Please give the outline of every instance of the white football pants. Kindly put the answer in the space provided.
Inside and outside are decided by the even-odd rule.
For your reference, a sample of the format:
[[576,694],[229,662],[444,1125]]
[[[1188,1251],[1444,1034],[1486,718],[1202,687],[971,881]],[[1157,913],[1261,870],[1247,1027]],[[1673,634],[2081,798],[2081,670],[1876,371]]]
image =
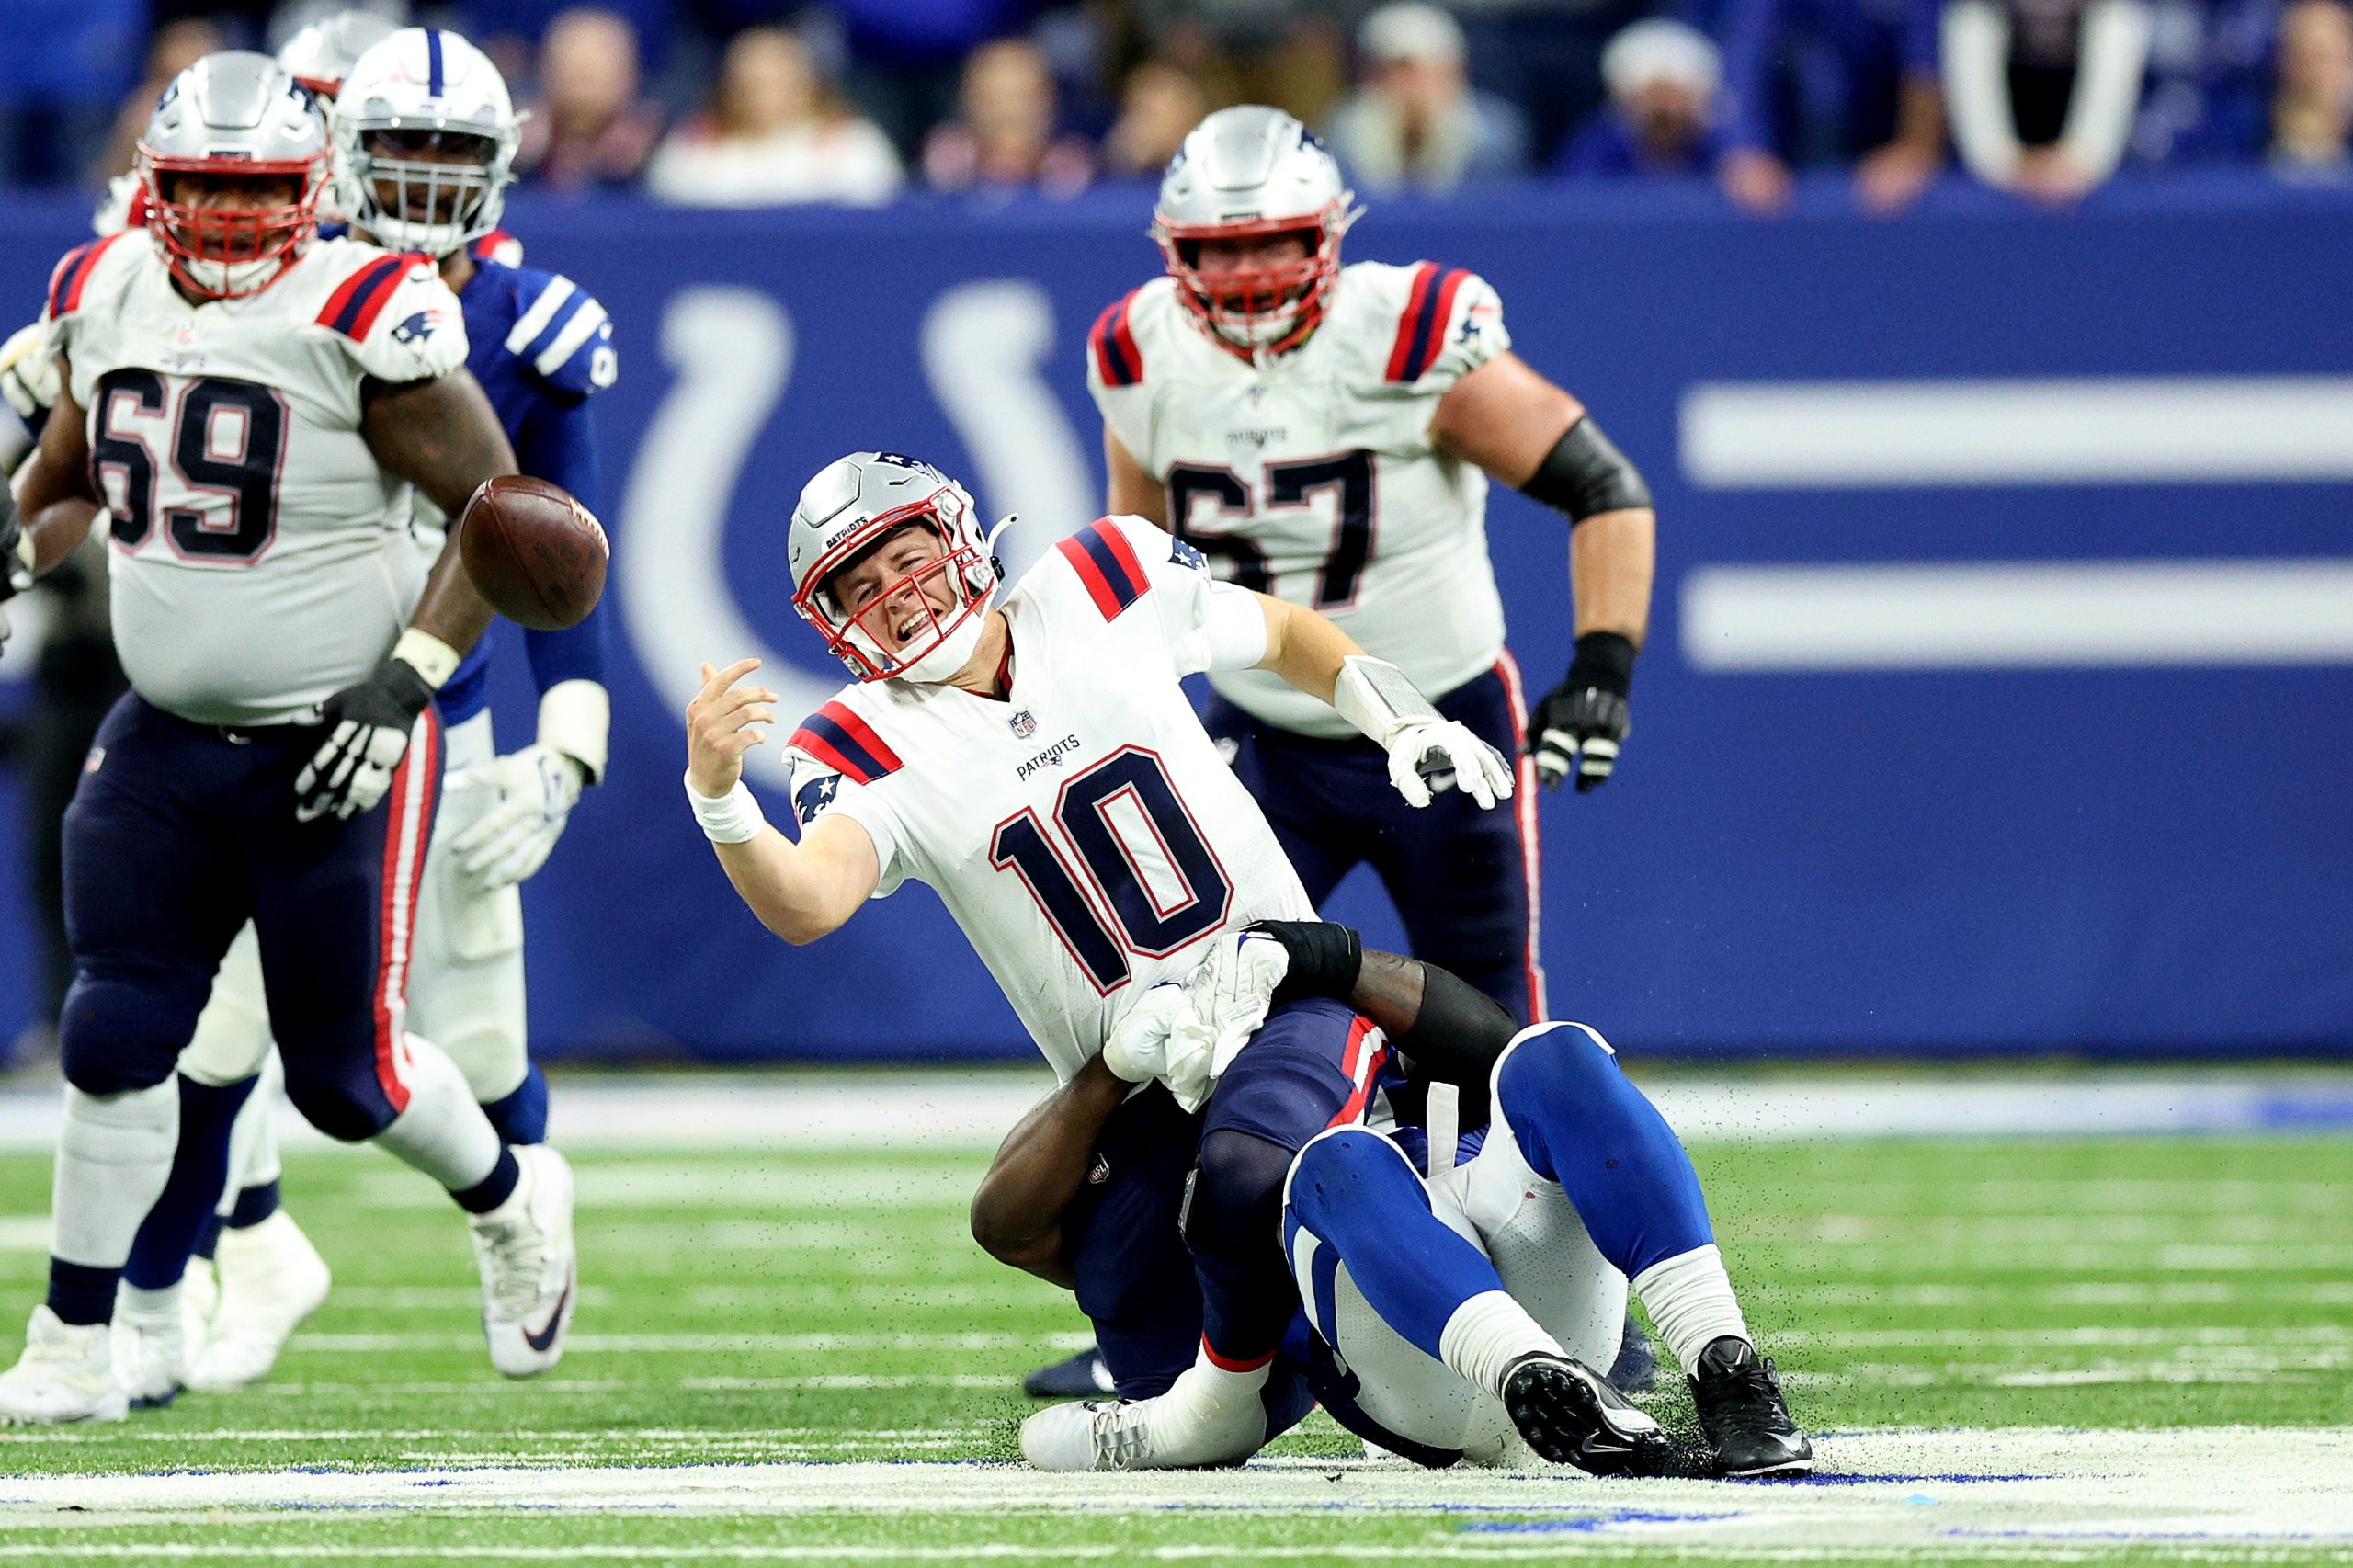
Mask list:
[[[1618,1356],[1630,1286],[1625,1277],[1600,1256],[1563,1187],[1530,1170],[1498,1106],[1483,1149],[1473,1159],[1424,1180],[1436,1217],[1490,1257],[1508,1292],[1569,1356],[1605,1371]],[[1337,1268],[1329,1322],[1323,1321],[1313,1278],[1317,1253],[1327,1244],[1302,1228],[1295,1235],[1290,1262],[1311,1322],[1360,1385],[1355,1403],[1391,1433],[1430,1449],[1461,1451],[1472,1462],[1505,1460],[1517,1449],[1518,1437],[1502,1403],[1402,1336],[1364,1300],[1344,1263]]]
[[[478,1103],[501,1100],[520,1085],[528,1069],[521,897],[517,885],[486,891],[457,867],[448,846],[492,806],[495,797],[489,788],[444,785],[425,868],[408,986],[407,1028],[440,1046],[460,1069]],[[279,1165],[273,1111],[283,1075],[274,1054],[255,930],[249,923],[232,944],[178,1070],[201,1084],[224,1085],[260,1074],[264,1079],[241,1110],[233,1138],[231,1175],[222,1212],[242,1188],[277,1178]],[[490,763],[496,755],[487,710],[445,731],[446,776]]]

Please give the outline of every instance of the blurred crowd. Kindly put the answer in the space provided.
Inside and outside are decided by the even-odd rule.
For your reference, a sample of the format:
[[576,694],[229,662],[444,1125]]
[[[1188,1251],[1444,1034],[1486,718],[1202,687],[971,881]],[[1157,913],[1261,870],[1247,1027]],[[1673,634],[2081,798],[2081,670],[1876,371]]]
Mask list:
[[[1845,169],[1864,209],[1898,210],[1949,169],[2050,206],[2070,204],[2127,165],[2242,165],[2302,182],[2353,182],[2353,11],[2345,0],[364,0],[392,20],[451,26],[490,50],[529,109],[518,166],[527,184],[560,190],[641,189],[660,201],[708,206],[887,202],[904,191],[1071,193],[1102,182],[1152,180],[1200,115],[1233,101],[1274,102],[1322,130],[1362,193],[1438,192],[1494,179],[1708,180],[1752,212],[1784,207],[1798,170]],[[222,46],[269,48],[338,5],[321,0],[6,0],[8,47],[0,51],[0,184],[89,185],[122,169],[159,87],[190,60]]]

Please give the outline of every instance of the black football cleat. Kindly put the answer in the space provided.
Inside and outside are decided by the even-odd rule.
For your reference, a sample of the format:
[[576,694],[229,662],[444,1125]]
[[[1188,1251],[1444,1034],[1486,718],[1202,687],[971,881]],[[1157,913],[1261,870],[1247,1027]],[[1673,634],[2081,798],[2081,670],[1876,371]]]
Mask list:
[[1790,1416],[1771,1360],[1761,1358],[1749,1342],[1729,1335],[1715,1339],[1700,1353],[1697,1373],[1689,1379],[1700,1424],[1715,1454],[1717,1474],[1729,1478],[1806,1474],[1813,1470],[1813,1455],[1808,1439]]
[[1550,1461],[1572,1464],[1597,1476],[1660,1476],[1669,1471],[1673,1457],[1671,1446],[1654,1418],[1632,1404],[1594,1369],[1572,1358],[1540,1354],[1523,1358],[1506,1372],[1502,1384],[1503,1400],[1513,1423],[1532,1449]]
[[1024,1394],[1036,1399],[1098,1398],[1115,1392],[1115,1386],[1098,1348],[1091,1346],[1066,1358],[1036,1368],[1025,1376],[1022,1384]]

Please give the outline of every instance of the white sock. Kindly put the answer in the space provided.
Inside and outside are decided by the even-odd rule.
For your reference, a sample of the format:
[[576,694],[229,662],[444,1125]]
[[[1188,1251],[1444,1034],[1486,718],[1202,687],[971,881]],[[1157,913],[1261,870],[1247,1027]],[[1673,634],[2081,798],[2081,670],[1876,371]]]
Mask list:
[[1514,1363],[1533,1353],[1564,1358],[1564,1351],[1506,1291],[1495,1290],[1474,1294],[1457,1307],[1441,1330],[1440,1351],[1444,1363],[1475,1386],[1500,1396],[1503,1376]]
[[1265,1443],[1264,1410],[1259,1397],[1270,1376],[1271,1361],[1246,1371],[1227,1370],[1212,1362],[1205,1345],[1198,1351],[1195,1364],[1181,1373],[1167,1392],[1154,1399],[1152,1424],[1154,1451],[1163,1465],[1180,1467],[1225,1463],[1252,1454]]
[[176,1146],[178,1110],[176,1075],[153,1087],[105,1096],[91,1095],[68,1085],[55,1160],[52,1195],[53,1256],[66,1262],[117,1270],[124,1266],[139,1228],[167,1181]]
[[1695,1373],[1700,1353],[1715,1339],[1729,1335],[1753,1344],[1717,1246],[1711,1244],[1654,1264],[1631,1281],[1634,1291],[1687,1375]]
[[402,1074],[411,1096],[407,1107],[373,1142],[454,1193],[481,1184],[496,1165],[503,1145],[454,1062],[436,1045],[417,1035],[405,1035],[405,1069]]
[[142,1289],[125,1284],[119,1289],[118,1312],[121,1316],[176,1319],[180,1311],[181,1286],[176,1284],[157,1289]]

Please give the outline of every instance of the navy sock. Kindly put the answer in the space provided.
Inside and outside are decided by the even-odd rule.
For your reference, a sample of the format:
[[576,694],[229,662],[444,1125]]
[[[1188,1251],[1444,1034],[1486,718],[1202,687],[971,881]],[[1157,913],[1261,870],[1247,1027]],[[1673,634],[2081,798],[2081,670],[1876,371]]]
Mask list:
[[51,1257],[46,1301],[51,1312],[64,1324],[81,1325],[108,1323],[111,1318],[121,1270],[71,1263]]
[[499,1207],[512,1195],[519,1182],[519,1165],[511,1148],[502,1147],[496,1165],[486,1179],[473,1187],[452,1192],[451,1196],[460,1208],[471,1213],[486,1213]]
[[277,1178],[241,1189],[226,1222],[229,1228],[246,1229],[260,1223],[277,1212],[280,1205],[280,1186]]
[[178,1284],[199,1238],[216,1209],[228,1178],[231,1136],[236,1116],[257,1081],[252,1077],[226,1085],[202,1085],[183,1074],[178,1080],[179,1135],[167,1183],[138,1230],[122,1275],[133,1288],[153,1290]]
[[1623,1075],[1614,1053],[1596,1032],[1580,1024],[1561,1023],[1520,1038],[1497,1072],[1495,1114],[1504,1119],[1533,1171],[1563,1186],[1602,1256],[1631,1278],[1657,1263],[1713,1243],[1712,1232],[1699,1178],[1682,1144],[1650,1101]]
[[527,1145],[545,1142],[549,1112],[549,1091],[544,1074],[536,1063],[530,1064],[521,1084],[510,1095],[483,1106],[483,1112],[503,1141],[509,1145]]
[[222,1217],[216,1211],[208,1220],[199,1235],[192,1256],[209,1260],[215,1258],[219,1241],[223,1226]]
[[1343,1261],[1365,1301],[1397,1333],[1437,1360],[1445,1326],[1463,1302],[1479,1294],[1505,1289],[1495,1267],[1482,1252],[1434,1216],[1427,1189],[1398,1148],[1380,1135],[1357,1128],[1320,1137],[1303,1150],[1291,1176],[1285,1228],[1286,1243],[1302,1229],[1325,1244],[1311,1275],[1316,1286],[1311,1310],[1329,1324],[1336,1266]]

